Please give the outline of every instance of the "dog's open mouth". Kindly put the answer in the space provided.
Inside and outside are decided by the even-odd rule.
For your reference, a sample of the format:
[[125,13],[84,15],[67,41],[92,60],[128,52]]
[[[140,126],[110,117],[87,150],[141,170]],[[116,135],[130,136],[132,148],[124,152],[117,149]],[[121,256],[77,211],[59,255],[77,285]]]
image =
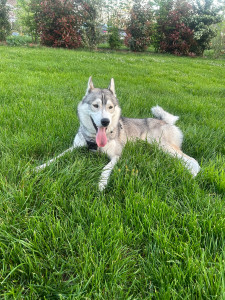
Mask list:
[[97,127],[95,123],[92,118],[91,116],[91,120],[96,131],[96,142],[98,146],[99,147],[103,147],[107,144],[107,140],[106,131],[107,127]]

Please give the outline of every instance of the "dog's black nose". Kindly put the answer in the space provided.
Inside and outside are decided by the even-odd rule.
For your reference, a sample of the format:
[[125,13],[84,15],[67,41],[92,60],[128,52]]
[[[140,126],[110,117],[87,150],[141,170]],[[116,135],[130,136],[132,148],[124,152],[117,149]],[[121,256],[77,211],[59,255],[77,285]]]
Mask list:
[[109,119],[105,118],[104,117],[101,121],[101,124],[105,127],[107,127],[109,125],[110,121]]

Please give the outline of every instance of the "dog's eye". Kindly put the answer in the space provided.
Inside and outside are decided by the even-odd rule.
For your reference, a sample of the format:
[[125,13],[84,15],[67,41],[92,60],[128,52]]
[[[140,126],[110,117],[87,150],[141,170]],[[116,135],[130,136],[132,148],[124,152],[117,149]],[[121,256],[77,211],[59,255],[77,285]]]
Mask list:
[[109,109],[113,109],[113,106],[109,106]]
[[97,108],[99,107],[98,104],[93,104],[94,107]]

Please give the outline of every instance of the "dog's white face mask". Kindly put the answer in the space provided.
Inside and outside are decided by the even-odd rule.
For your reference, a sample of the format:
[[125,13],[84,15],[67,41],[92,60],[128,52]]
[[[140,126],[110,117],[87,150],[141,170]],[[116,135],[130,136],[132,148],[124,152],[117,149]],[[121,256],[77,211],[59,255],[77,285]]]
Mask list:
[[91,78],[90,76],[88,83],[86,94],[83,100],[83,105],[82,103],[83,108],[89,116],[91,121],[88,125],[95,129],[96,133],[96,142],[99,147],[104,147],[107,143],[107,131],[110,127],[112,122],[115,118],[115,113],[118,119],[120,115],[120,109],[116,98],[114,81],[112,78],[108,89],[95,89]]

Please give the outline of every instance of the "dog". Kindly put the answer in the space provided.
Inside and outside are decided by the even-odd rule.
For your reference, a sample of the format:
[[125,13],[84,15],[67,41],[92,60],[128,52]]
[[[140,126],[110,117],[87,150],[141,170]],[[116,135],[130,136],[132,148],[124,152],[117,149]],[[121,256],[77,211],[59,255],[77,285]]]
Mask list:
[[100,177],[99,186],[100,191],[103,191],[107,185],[111,172],[121,156],[123,149],[127,141],[145,140],[149,143],[156,142],[162,150],[181,160],[194,177],[200,171],[200,167],[197,161],[193,158],[183,153],[181,150],[183,135],[181,131],[175,124],[179,117],[173,115],[165,111],[159,106],[152,107],[151,111],[155,118],[138,119],[126,118],[121,116],[121,109],[116,94],[115,89],[114,78],[111,79],[108,89],[95,88],[91,77],[89,77],[86,93],[82,100],[78,105],[78,115],[80,123],[79,129],[74,139],[73,145],[68,149],[56,157],[44,164],[36,167],[36,171],[40,171],[64,155],[68,152],[72,152],[75,148],[84,146],[94,151],[98,151],[101,153],[106,153],[111,161],[104,167]]

